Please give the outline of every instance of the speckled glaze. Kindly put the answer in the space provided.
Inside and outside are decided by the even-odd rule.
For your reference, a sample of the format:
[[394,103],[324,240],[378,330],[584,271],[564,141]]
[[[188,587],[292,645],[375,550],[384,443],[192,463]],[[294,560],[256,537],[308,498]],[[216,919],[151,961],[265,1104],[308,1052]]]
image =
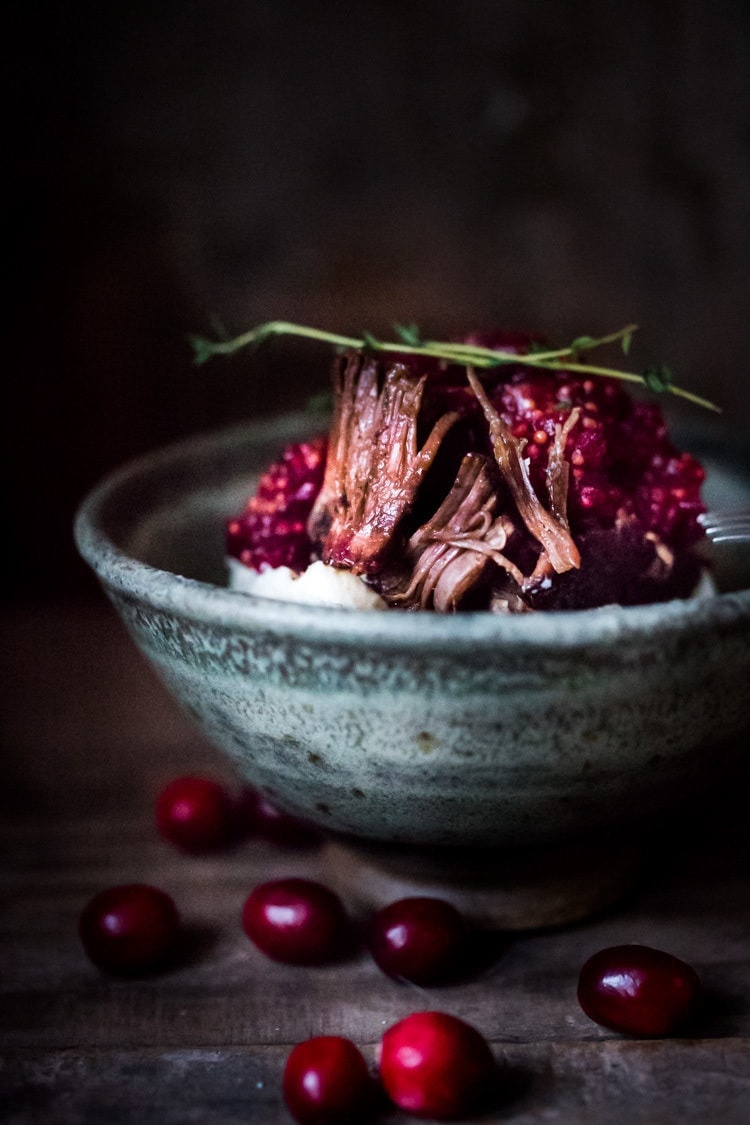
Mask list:
[[558,839],[586,830],[633,821],[677,800],[713,776],[723,747],[750,725],[750,589],[656,606],[502,617],[484,614],[365,613],[279,603],[223,589],[223,520],[242,506],[257,474],[287,441],[314,432],[309,417],[288,417],[186,442],[141,460],[107,479],[86,499],[76,520],[79,551],[94,569],[138,645],[171,690],[247,778],[283,806],[328,828],[374,841],[432,844],[519,846]]

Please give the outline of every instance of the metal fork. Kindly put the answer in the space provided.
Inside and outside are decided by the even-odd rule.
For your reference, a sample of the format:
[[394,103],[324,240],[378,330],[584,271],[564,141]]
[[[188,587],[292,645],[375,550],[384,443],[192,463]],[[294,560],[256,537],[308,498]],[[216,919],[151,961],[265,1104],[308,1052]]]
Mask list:
[[709,511],[697,518],[703,527],[708,538],[714,543],[737,542],[750,542],[750,509],[740,509],[732,511]]

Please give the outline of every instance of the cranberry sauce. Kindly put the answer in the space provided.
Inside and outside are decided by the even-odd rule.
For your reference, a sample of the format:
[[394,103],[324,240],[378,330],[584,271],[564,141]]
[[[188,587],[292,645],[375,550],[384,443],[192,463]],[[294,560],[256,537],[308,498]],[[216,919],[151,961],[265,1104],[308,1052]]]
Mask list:
[[304,571],[312,559],[313,547],[306,530],[307,520],[323,480],[327,440],[322,437],[288,446],[279,458],[263,473],[256,491],[241,514],[227,522],[227,553],[255,571],[284,566],[298,572]]

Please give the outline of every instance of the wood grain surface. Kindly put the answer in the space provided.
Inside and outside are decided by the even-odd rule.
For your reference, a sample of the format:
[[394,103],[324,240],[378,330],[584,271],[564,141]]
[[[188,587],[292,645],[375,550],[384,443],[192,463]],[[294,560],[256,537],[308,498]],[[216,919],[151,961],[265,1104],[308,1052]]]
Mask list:
[[[482,956],[460,984],[425,990],[386,979],[362,949],[340,964],[308,970],[279,965],[264,958],[245,938],[239,922],[243,900],[254,884],[281,874],[321,875],[319,850],[289,851],[255,840],[219,857],[199,858],[182,855],[157,838],[152,819],[153,798],[164,779],[196,768],[228,778],[227,768],[156,683],[105,605],[15,611],[3,619],[2,683],[3,804],[0,1011],[2,1046],[0,1119],[12,1123],[289,1123],[280,1099],[280,1078],[290,1046],[313,1034],[344,1034],[356,1040],[372,1063],[383,1029],[412,1011],[437,1008],[465,1018],[488,1036],[501,1068],[503,1093],[481,1121],[672,1125],[713,1121],[744,1125],[750,1118],[750,836],[746,811],[748,768],[715,785],[655,842],[641,881],[629,898],[600,917],[561,930],[501,936],[482,944]],[[578,972],[585,958],[603,946],[637,941],[663,948],[692,963],[704,982],[706,1002],[684,1035],[667,1040],[634,1040],[599,1028],[585,1017],[575,999]],[[186,925],[182,957],[167,973],[135,980],[108,979],[88,964],[77,939],[78,914],[89,897],[108,885],[134,881],[152,881],[173,894]],[[403,1115],[384,1109],[381,1121],[407,1121]]]

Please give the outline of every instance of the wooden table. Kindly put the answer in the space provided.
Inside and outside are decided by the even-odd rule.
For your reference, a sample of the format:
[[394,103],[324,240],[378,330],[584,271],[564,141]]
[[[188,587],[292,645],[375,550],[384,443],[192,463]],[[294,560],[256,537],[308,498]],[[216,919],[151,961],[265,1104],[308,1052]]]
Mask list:
[[[303,970],[274,964],[249,945],[238,920],[245,896],[255,883],[286,872],[316,876],[319,853],[284,851],[256,841],[216,858],[185,858],[157,839],[152,822],[153,798],[162,782],[176,774],[202,768],[223,775],[227,769],[157,684],[106,605],[20,609],[4,615],[2,744],[5,753],[2,942],[2,1120],[11,1123],[258,1123],[291,1121],[280,1100],[280,1075],[291,1044],[314,1034],[339,1033],[354,1038],[371,1060],[383,1029],[412,1011],[435,1007],[462,1016],[487,1034],[506,1078],[506,1096],[480,1121],[673,1125],[713,1121],[745,1125],[750,1119],[750,833],[747,814],[748,768],[721,789],[708,790],[685,824],[655,846],[645,877],[634,894],[606,915],[556,932],[516,934],[504,941],[495,958],[471,982],[427,991],[390,981],[363,952],[336,966]],[[688,1037],[644,1042],[605,1031],[585,1018],[575,999],[577,972],[587,956],[604,946],[636,941],[666,949],[694,964],[703,980],[708,998]],[[76,935],[79,911],[92,893],[114,883],[143,880],[157,883],[175,896],[191,938],[181,963],[163,975],[132,981],[104,978],[84,957]],[[394,1112],[382,1120],[409,1120]]]

